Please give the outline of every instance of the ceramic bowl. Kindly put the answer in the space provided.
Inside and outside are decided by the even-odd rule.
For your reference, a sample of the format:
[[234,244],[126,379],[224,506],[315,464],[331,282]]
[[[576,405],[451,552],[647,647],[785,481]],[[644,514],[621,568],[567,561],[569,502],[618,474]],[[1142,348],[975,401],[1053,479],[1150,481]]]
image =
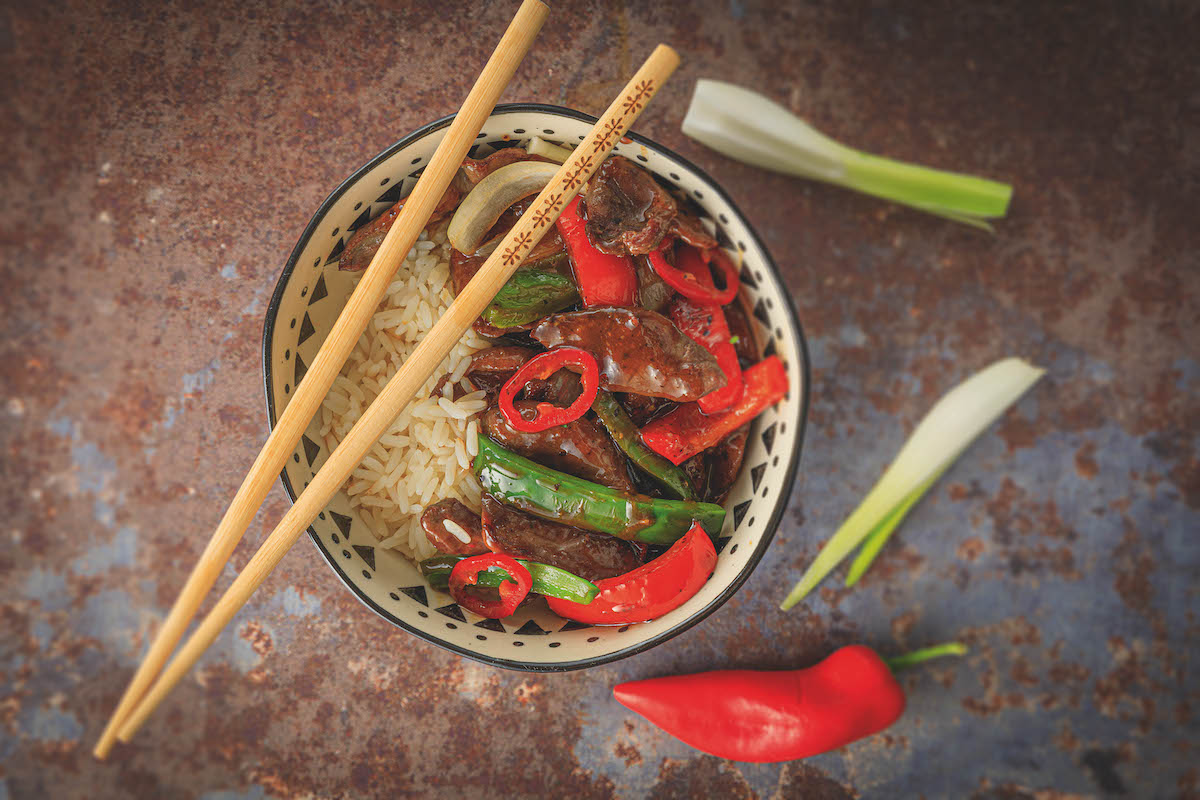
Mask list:
[[[787,367],[791,385],[787,398],[754,421],[741,473],[725,504],[728,513],[717,543],[721,554],[713,576],[696,596],[677,610],[648,623],[616,627],[593,627],[560,619],[539,602],[525,605],[513,618],[487,621],[460,607],[448,594],[431,588],[413,564],[399,554],[376,547],[376,539],[339,492],[308,530],[317,550],[348,588],[376,614],[421,638],[465,656],[500,667],[534,671],[560,671],[598,665],[647,650],[702,621],[739,589],[766,551],[785,508],[798,466],[808,402],[808,364],[802,330],[785,286],[763,244],[727,195],[705,173],[669,150],[632,133],[615,149],[692,196],[729,250],[741,251],[743,299],[751,310],[764,354],[776,353]],[[321,204],[286,263],[266,314],[263,349],[267,406],[272,427],[355,286],[353,276],[337,271],[337,259],[351,233],[409,193],[451,122],[448,116],[411,133],[362,166]],[[536,135],[555,143],[582,140],[596,118],[573,110],[547,105],[515,104],[498,106],[480,133],[471,155],[478,156]],[[293,501],[328,456],[314,421],[287,465],[281,479]]]

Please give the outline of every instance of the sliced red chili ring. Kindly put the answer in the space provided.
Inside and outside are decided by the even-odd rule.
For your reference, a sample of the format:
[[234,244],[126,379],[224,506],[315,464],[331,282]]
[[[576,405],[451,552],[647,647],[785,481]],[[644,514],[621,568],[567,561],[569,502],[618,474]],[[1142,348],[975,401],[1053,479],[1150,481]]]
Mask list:
[[[459,605],[485,618],[496,619],[511,615],[530,592],[532,585],[531,573],[513,557],[499,553],[490,553],[464,559],[455,565],[449,577],[448,586],[450,593]],[[498,590],[500,600],[488,600],[466,593],[463,589],[477,583],[478,575],[492,567],[502,569],[510,578],[502,582]]]
[[[595,400],[599,386],[599,372],[595,357],[587,351],[573,346],[559,346],[546,351],[525,362],[501,388],[498,399],[498,406],[506,422],[515,430],[529,433],[538,432],[576,420],[585,414]],[[565,408],[542,402],[537,404],[535,417],[531,420],[525,419],[515,407],[514,402],[517,395],[530,380],[549,378],[562,367],[577,372],[581,375],[582,393],[572,404]]]
[[661,250],[648,253],[649,263],[658,275],[670,286],[682,295],[697,302],[726,305],[736,297],[740,284],[736,268],[726,254],[718,248],[701,254],[698,250],[689,246],[682,246],[677,257],[681,259],[693,259],[711,264],[715,262],[723,275],[725,288],[720,290],[702,285],[690,273],[668,263],[665,259]]

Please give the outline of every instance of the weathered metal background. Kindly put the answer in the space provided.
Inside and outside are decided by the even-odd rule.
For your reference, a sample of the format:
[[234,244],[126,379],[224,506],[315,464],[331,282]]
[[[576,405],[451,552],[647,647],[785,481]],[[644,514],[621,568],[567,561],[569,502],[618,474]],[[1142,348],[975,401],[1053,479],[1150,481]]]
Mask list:
[[[132,669],[266,433],[258,353],[264,305],[287,253],[319,202],[349,171],[404,133],[457,107],[516,3],[267,3],[6,3],[0,13],[2,271],[0,366],[3,525],[0,558],[0,797],[338,797],[452,794],[596,797],[1196,797],[1200,781],[1197,576],[1200,571],[1200,16],[1188,3],[834,3],[560,4],[506,96],[599,111],[656,41],[675,44],[685,64],[637,127],[711,171],[755,222],[793,287],[814,358],[814,400],[801,476],[776,544],[743,590],[707,622],[666,645],[616,665],[568,675],[522,676],[466,662],[388,626],[351,598],[307,544],[298,547],[139,737],[100,765],[89,752]],[[957,637],[971,642],[972,655],[905,674],[910,710],[889,732],[800,764],[753,766],[710,759],[666,738],[609,699],[618,680],[721,666],[786,668],[811,664],[838,645],[860,640],[888,652]],[[838,137],[878,152],[1009,180],[1017,187],[1011,215],[992,237],[845,192],[764,173],[716,156],[678,132],[695,78],[721,77],[763,90]],[[840,519],[857,503],[918,418],[949,385],[1005,354],[1021,354],[1051,370],[1039,387],[969,452],[914,513],[861,586],[847,592],[831,579],[810,602],[784,615],[775,606]],[[223,587],[286,509],[276,488],[238,552]]]

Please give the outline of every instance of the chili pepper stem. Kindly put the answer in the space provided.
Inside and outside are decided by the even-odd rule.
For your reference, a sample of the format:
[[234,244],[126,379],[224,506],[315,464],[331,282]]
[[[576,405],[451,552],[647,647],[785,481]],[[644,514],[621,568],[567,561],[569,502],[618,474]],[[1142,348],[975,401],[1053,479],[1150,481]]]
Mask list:
[[899,671],[935,658],[947,656],[962,656],[968,652],[967,646],[960,642],[949,642],[912,651],[888,658],[883,659],[892,671]]

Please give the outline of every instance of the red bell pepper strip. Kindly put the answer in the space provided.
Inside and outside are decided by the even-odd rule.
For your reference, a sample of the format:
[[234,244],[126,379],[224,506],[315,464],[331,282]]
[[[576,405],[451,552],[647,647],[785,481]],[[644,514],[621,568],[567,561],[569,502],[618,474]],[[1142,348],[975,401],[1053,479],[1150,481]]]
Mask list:
[[744,370],[745,390],[740,400],[726,412],[710,416],[704,414],[696,403],[683,404],[664,416],[653,420],[641,429],[642,439],[648,447],[677,465],[694,455],[714,445],[785,396],[788,390],[789,382],[781,361],[774,355]]
[[[629,682],[615,686],[613,695],[622,704],[690,746],[721,758],[760,763],[799,759],[823,753],[885,729],[899,718],[905,707],[905,695],[889,667],[897,664],[884,660],[868,647],[856,645],[841,648],[809,669],[781,671],[726,670]],[[963,645],[951,644],[896,658],[903,666],[940,655],[965,653]]]
[[[740,287],[740,282],[736,268],[724,252],[716,247],[704,260],[711,264],[715,262],[722,272],[725,286],[724,290],[717,290],[710,279],[707,285],[701,282],[693,275],[677,266],[673,266],[666,261],[661,250],[649,253],[647,257],[652,267],[665,282],[685,297],[698,302],[725,305],[735,299]],[[690,248],[686,247],[682,249],[685,254]]]
[[585,605],[558,598],[546,597],[550,609],[563,618],[585,623],[603,625],[631,624],[658,618],[682,605],[696,594],[714,570],[717,562],[717,554],[709,536],[697,522],[663,554],[644,565],[622,575],[596,581],[599,593],[591,603]]
[[[726,378],[726,385],[701,397],[697,401],[701,411],[707,414],[714,414],[728,409],[742,397],[744,384],[736,350],[731,342],[731,333],[721,306],[716,303],[703,303],[681,295],[672,302],[669,311],[670,318],[683,333],[709,351],[716,359]],[[686,246],[677,250],[677,267],[692,276],[700,285],[715,290],[708,266],[695,248]]]
[[[456,564],[450,574],[448,585],[450,593],[461,606],[485,618],[496,619],[511,615],[530,592],[532,585],[532,578],[529,570],[510,556],[498,553],[490,553],[463,559]],[[500,600],[487,600],[463,592],[466,586],[477,584],[479,574],[491,567],[497,567],[505,571],[510,577],[501,583],[498,589]]]
[[556,225],[565,242],[584,307],[601,306],[629,307],[634,305],[638,288],[636,272],[629,256],[614,256],[601,252],[592,245],[586,234],[586,221],[579,212],[580,197],[576,196],[565,208],[556,221]]
[[[599,372],[595,357],[585,350],[571,346],[560,346],[543,352],[525,362],[501,388],[498,398],[499,410],[508,424],[517,431],[530,433],[542,431],[574,421],[584,415],[595,400],[599,386]],[[536,416],[531,420],[525,419],[513,404],[516,396],[529,381],[536,379],[546,380],[563,367],[581,374],[582,391],[578,398],[565,409],[545,402],[539,402],[536,407]]]

